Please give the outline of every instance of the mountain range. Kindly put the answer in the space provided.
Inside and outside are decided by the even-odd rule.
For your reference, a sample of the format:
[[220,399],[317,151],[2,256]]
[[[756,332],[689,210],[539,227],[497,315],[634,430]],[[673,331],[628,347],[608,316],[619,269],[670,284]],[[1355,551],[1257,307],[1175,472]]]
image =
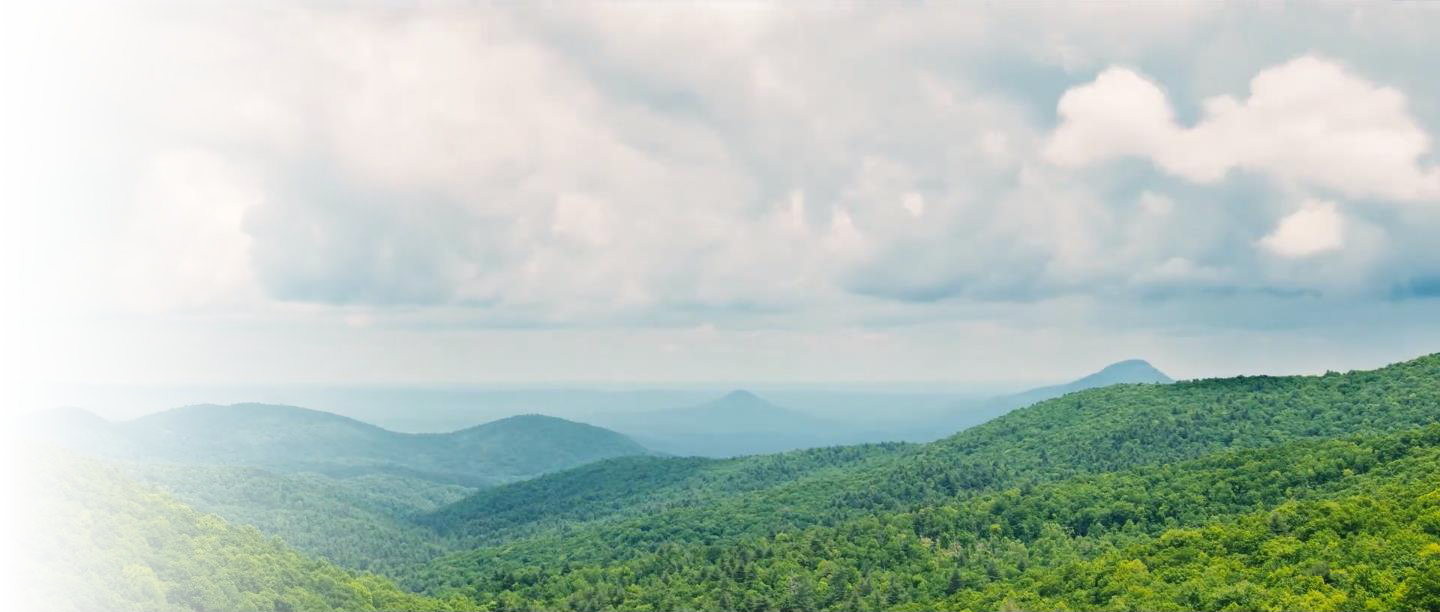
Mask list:
[[[381,472],[342,476],[269,470],[207,463],[217,453],[250,461],[259,453],[233,441],[205,454],[178,438],[188,431],[213,439],[224,427],[193,427],[186,412],[156,420],[126,439],[138,445],[174,444],[163,466],[115,471],[102,478],[62,478],[71,502],[60,506],[76,533],[99,527],[105,538],[60,539],[51,547],[98,546],[102,550],[57,557],[89,559],[84,570],[104,607],[312,609],[669,609],[824,610],[939,609],[1436,609],[1440,595],[1440,354],[1372,370],[1311,376],[1251,376],[1160,384],[1111,384],[1037,402],[933,442],[836,446],[723,459],[629,454],[478,490]],[[245,445],[275,453],[305,437],[230,421]],[[730,398],[750,417],[770,415],[773,408],[747,393]],[[1132,362],[1083,384],[1156,374]],[[53,422],[104,431],[104,423],[73,412],[50,415]],[[314,434],[339,426],[327,417],[280,420]],[[247,528],[228,529],[226,521],[248,524],[300,549],[254,537]],[[215,568],[269,567],[248,581]],[[127,483],[132,477],[173,492],[178,501]],[[124,519],[95,523],[85,516],[112,508]],[[378,434],[345,426],[356,445]],[[298,561],[299,554],[318,555],[342,567]],[[177,508],[182,503],[218,513],[224,520]],[[366,453],[352,448],[338,464],[350,466]],[[703,404],[688,417],[722,419]],[[144,531],[151,520],[164,520],[165,529]],[[303,466],[316,460],[309,451],[297,453]],[[273,415],[258,409],[256,421],[269,424]],[[359,568],[382,576],[346,574]]]
[[78,409],[62,409],[40,414],[33,421],[36,431],[63,446],[85,454],[140,460],[250,466],[285,472],[307,471],[336,476],[381,473],[470,486],[487,486],[525,478],[606,458],[651,452],[625,436],[599,427],[540,415],[515,416],[445,434],[411,434],[395,432],[335,414],[290,406],[256,404],[186,406],[115,424]]
[[950,433],[985,422],[1019,408],[1079,391],[1119,384],[1167,384],[1175,381],[1143,359],[1131,359],[1109,365],[1099,371],[1067,383],[1035,388],[1012,394],[998,396],[973,404],[961,404],[926,425],[931,435],[908,436],[904,439],[916,441],[929,441]]
[[[430,593],[462,593],[484,606],[602,609],[1029,609],[1317,609],[1319,601],[1368,600],[1381,609],[1407,608],[1440,594],[1427,572],[1440,569],[1440,526],[1439,501],[1440,354],[1375,370],[1322,376],[1242,377],[1166,384],[1122,384],[1080,391],[1031,405],[932,443],[822,449],[724,460],[627,459],[607,461],[481,492],[419,519],[470,544],[404,581]],[[456,590],[438,586],[461,575],[470,581]],[[1369,546],[1393,538],[1396,550]]]
[[737,390],[718,398],[693,406],[643,412],[595,416],[596,421],[608,427],[632,436],[649,448],[665,453],[684,456],[723,457],[769,453],[834,444],[842,424],[778,406],[746,390]]
[[1003,415],[1012,410],[1077,391],[1117,384],[1166,384],[1174,381],[1144,360],[1134,359],[1111,364],[1099,371],[1070,382],[982,400],[958,400],[937,410],[909,410],[901,397],[887,405],[876,402],[874,412],[916,413],[909,417],[831,419],[779,406],[749,391],[739,390],[694,406],[656,410],[594,415],[594,422],[629,435],[655,451],[684,456],[726,457],[779,452],[833,445],[901,441],[928,442]]

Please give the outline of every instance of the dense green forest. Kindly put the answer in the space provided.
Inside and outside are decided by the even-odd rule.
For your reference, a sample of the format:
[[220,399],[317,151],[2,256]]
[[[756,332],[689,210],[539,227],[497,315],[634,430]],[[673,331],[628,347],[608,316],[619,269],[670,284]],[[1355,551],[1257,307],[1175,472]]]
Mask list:
[[[1152,385],[1114,385],[1048,400],[929,444],[875,444],[726,459],[620,457],[480,491],[390,474],[325,475],[185,464],[126,466],[126,472],[249,529],[206,518],[234,537],[240,559],[263,546],[335,581],[281,588],[261,580],[226,596],[247,606],[297,588],[324,592],[299,608],[325,609],[351,596],[334,584],[373,584],[370,606],[409,604],[387,579],[423,596],[414,605],[487,609],[786,610],[829,609],[1438,609],[1440,593],[1440,356],[1430,356],[1372,371],[1304,377],[1244,377]],[[119,534],[143,533],[139,510],[112,527]],[[182,578],[153,569],[174,596],[188,597]],[[111,582],[108,602],[129,601],[141,592]],[[307,559],[261,531],[349,569]],[[152,492],[167,502],[157,511],[202,516]],[[249,571],[221,565],[206,571]],[[359,568],[387,576],[348,573]],[[198,582],[222,580],[202,573]]]
[[768,536],[745,537],[720,545],[672,541],[620,551],[601,531],[575,533],[450,558],[435,568],[434,580],[464,576],[447,585],[484,605],[506,609],[931,609],[937,607],[961,609],[1225,609],[1326,609],[1350,602],[1377,609],[1425,608],[1439,602],[1433,573],[1440,565],[1440,425],[1395,435],[1298,442],[1269,449],[1220,453],[1212,457],[988,492],[960,502],[930,505]]
[[34,575],[27,582],[38,609],[86,612],[100,610],[210,610],[214,611],[285,610],[444,610],[470,606],[461,600],[443,601],[406,593],[381,576],[353,572],[305,556],[250,526],[233,526],[218,517],[197,512],[167,495],[135,482],[113,468],[59,453],[44,457],[45,494],[29,500],[43,523],[34,527],[22,553]]
[[281,537],[295,548],[351,569],[389,573],[430,560],[452,548],[412,518],[474,493],[472,488],[389,474],[368,474],[339,478],[311,473],[274,473],[262,469],[238,466],[161,463],[126,463],[122,469],[137,480],[157,486],[200,511],[218,515],[233,523],[253,526],[265,533]]
[[[812,463],[827,450],[738,459],[722,466],[750,484],[727,484],[726,495],[710,497],[702,487],[656,492],[674,477],[674,465],[659,461],[636,463],[606,462],[486,491],[436,513],[433,520],[494,540],[506,540],[515,526],[491,517],[523,516],[527,525],[545,523],[554,514],[564,532],[574,532],[578,515],[563,499],[604,500],[595,516],[620,550],[630,550],[640,537],[646,546],[679,541],[716,541],[735,536],[765,535],[970,495],[977,491],[1055,481],[1065,477],[1194,458],[1225,449],[1267,447],[1293,440],[1391,431],[1440,421],[1440,357],[1432,356],[1373,371],[1310,377],[1247,377],[1157,385],[1120,385],[1076,393],[1026,408],[929,445],[871,446],[842,469],[800,470],[771,482],[747,476],[764,470],[746,468],[776,462]],[[568,492],[556,503],[555,490]]]

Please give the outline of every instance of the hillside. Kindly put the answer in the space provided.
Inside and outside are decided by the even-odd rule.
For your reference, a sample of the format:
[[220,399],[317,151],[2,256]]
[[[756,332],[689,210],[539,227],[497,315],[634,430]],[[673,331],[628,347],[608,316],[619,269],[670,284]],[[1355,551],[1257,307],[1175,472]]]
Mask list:
[[836,472],[904,450],[909,445],[881,444],[843,447],[828,447],[733,459],[626,457],[603,461],[501,487],[484,490],[421,517],[420,522],[447,536],[456,537],[466,543],[506,540],[546,528],[562,527],[583,522],[720,502],[735,495],[769,488],[821,473]]
[[57,454],[43,457],[45,492],[30,500],[42,522],[29,531],[19,553],[27,559],[28,593],[9,593],[45,610],[432,610],[463,609],[463,601],[446,602],[405,593],[386,580],[373,575],[355,574],[304,556],[253,529],[233,527],[215,516],[198,513],[164,494],[133,482],[118,472],[92,462]]
[[[330,560],[383,573],[408,589],[445,602],[491,609],[1223,609],[1322,609],[1357,605],[1378,609],[1429,609],[1440,596],[1440,496],[1440,354],[1372,370],[1320,376],[1242,377],[1167,384],[1121,384],[1080,391],[1023,408],[933,443],[835,447],[726,459],[620,456],[480,491],[378,471],[324,475],[201,463],[131,465],[128,472]],[[577,429],[539,417],[522,417],[446,435],[455,448],[482,449],[496,440],[556,440]],[[349,425],[322,415],[304,415],[317,431]],[[402,435],[362,425],[354,436]],[[267,441],[274,438],[247,432],[241,439]]]
[[[1440,481],[1440,426],[1388,435],[1296,442],[1269,449],[1220,453],[1200,460],[1079,477],[1041,486],[993,491],[962,500],[917,506],[909,511],[858,517],[833,525],[699,546],[666,543],[608,563],[540,564],[526,544],[508,546],[504,555],[456,557],[432,572],[470,575],[463,588],[436,590],[464,595],[485,606],[585,609],[1328,609],[1356,602],[1373,609],[1433,609],[1440,597]],[[569,552],[603,545],[591,532],[566,537]]]
[[[619,433],[592,426],[539,415],[517,416],[446,434],[403,434],[334,414],[289,406],[240,404],[187,406],[104,427],[88,420],[83,428],[50,427],[40,433],[77,452],[138,460],[251,466],[286,472],[308,471],[337,476],[387,474],[469,486],[490,486],[609,457],[644,454],[647,450]],[[84,444],[100,431],[117,440],[97,448]]]
[[[1204,380],[1166,385],[1121,385],[1078,392],[1031,406],[928,445],[905,445],[872,454],[843,471],[808,474],[694,510],[720,525],[725,533],[768,533],[788,527],[800,527],[840,516],[946,498],[979,488],[1051,480],[1078,473],[1113,470],[1135,465],[1188,459],[1232,447],[1262,447],[1298,438],[1384,431],[1435,422],[1440,416],[1440,357],[1431,356],[1373,371],[1312,377],[1246,377]],[[648,508],[647,472],[627,474],[628,486],[644,492],[610,503],[629,508]],[[517,511],[540,523],[554,509],[541,498],[525,494],[525,485],[513,497],[530,501],[530,507]],[[610,496],[605,478],[573,482],[574,495]],[[645,530],[647,541],[663,542],[673,521],[650,516],[659,527]],[[491,499],[508,495],[508,486],[479,496]]]
[[452,549],[409,518],[435,510],[475,492],[473,488],[381,473],[336,478],[314,473],[276,473],[253,467],[175,463],[127,463],[119,467],[125,474],[168,493],[201,512],[216,514],[232,524],[253,526],[267,535],[277,536],[300,551],[346,568],[387,574],[407,566],[424,563]]
[[[1099,474],[1198,459],[1214,453],[1363,434],[1381,434],[1440,421],[1440,356],[1430,356],[1372,371],[1304,377],[1246,377],[1185,382],[1171,385],[1120,385],[1074,393],[1019,410],[994,421],[925,446],[894,448],[834,470],[819,470],[701,504],[682,504],[657,511],[646,503],[649,488],[635,483],[651,478],[648,472],[631,473],[623,486],[637,493],[612,495],[610,480],[576,481],[576,494],[604,500],[611,509],[588,523],[575,511],[564,528],[535,532],[518,529],[502,548],[484,548],[452,556],[408,579],[439,593],[457,576],[487,575],[486,597],[511,588],[508,581],[524,574],[528,584],[631,571],[637,567],[683,567],[708,572],[734,572],[766,553],[752,551],[723,566],[717,561],[752,545],[764,547],[811,530],[843,530],[850,521],[879,521],[1012,488],[1024,490]],[[528,509],[510,507],[509,513],[529,516],[529,524],[544,523],[547,510],[542,498],[532,498]],[[706,560],[674,565],[653,555],[703,551]],[[817,563],[822,557],[841,563],[834,555],[797,552],[796,563]],[[541,581],[530,573],[512,574],[526,567],[560,572]],[[451,509],[466,505],[464,501],[443,512],[448,520],[474,520]],[[865,554],[890,554],[888,545]],[[487,493],[493,497],[504,495],[508,487]],[[487,537],[506,540],[503,530]],[[586,574],[588,564],[602,574]],[[1313,463],[1295,469],[1314,471]],[[818,546],[813,551],[839,550]]]

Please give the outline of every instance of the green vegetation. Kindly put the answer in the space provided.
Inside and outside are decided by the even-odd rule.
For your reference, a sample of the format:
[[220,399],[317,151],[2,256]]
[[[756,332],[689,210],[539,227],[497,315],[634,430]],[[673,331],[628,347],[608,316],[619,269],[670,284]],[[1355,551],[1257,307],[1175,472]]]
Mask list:
[[[202,508],[260,528],[234,527],[132,484],[82,483],[98,499],[146,499],[105,509],[120,518],[71,525],[75,533],[100,533],[109,553],[80,563],[70,586],[97,581],[106,597],[85,600],[100,608],[197,607],[297,609],[469,606],[487,610],[1134,609],[1147,610],[1440,609],[1440,356],[1430,356],[1373,371],[1310,377],[1246,377],[1159,385],[1128,384],[1083,391],[1046,401],[930,444],[887,444],[827,448],[731,459],[620,457],[480,491],[381,471],[324,475],[201,465],[138,465],[126,469]],[[259,532],[274,534],[347,567],[373,570],[426,597],[403,593],[384,579],[307,559]],[[74,503],[60,516],[89,516]],[[148,583],[149,570],[164,588],[133,587]]]
[[[621,554],[600,532],[575,533],[452,557],[435,568],[436,574],[470,577],[440,588],[498,609],[997,609],[1224,609],[1326,609],[1348,603],[1379,609],[1424,608],[1437,594],[1433,573],[1440,564],[1440,425],[1399,435],[1299,442],[1271,449],[1224,453],[1205,459],[1078,478],[1054,484],[995,491],[962,501],[855,519],[837,525],[738,540],[724,545],[687,546],[675,541]],[[549,563],[535,560],[547,546],[565,549]]]
[[639,516],[662,511],[715,505],[742,493],[761,491],[806,477],[841,474],[858,465],[916,447],[904,444],[880,444],[843,447],[830,447],[734,459],[630,457],[609,460],[478,493],[419,519],[423,524],[468,543],[507,540],[548,527],[566,528],[579,522]]
[[251,525],[264,533],[278,536],[300,551],[323,558],[347,568],[387,574],[430,560],[452,549],[434,534],[409,520],[416,515],[461,499],[475,489],[386,474],[367,474],[340,479],[312,473],[279,474],[255,468],[216,465],[125,463],[123,469],[138,480],[155,485],[200,511],[218,515],[234,525]]
[[31,501],[45,522],[32,531],[26,553],[36,574],[29,582],[44,609],[85,611],[102,610],[441,610],[463,608],[464,602],[435,600],[403,592],[382,577],[345,571],[327,563],[307,558],[251,527],[233,527],[218,517],[198,513],[167,495],[135,483],[116,471],[85,460],[59,455],[46,458],[45,495]]
[[[553,496],[563,488],[568,498],[599,500],[614,510],[593,513],[596,524],[620,551],[668,543],[715,542],[736,537],[778,533],[968,496],[980,491],[1056,481],[1068,477],[1195,458],[1226,449],[1267,447],[1293,440],[1392,431],[1440,421],[1440,356],[1431,356],[1377,370],[1315,377],[1247,377],[1158,385],[1120,385],[1076,393],[1030,407],[931,444],[875,446],[841,469],[799,470],[782,478],[727,485],[726,494],[671,508],[657,507],[656,491],[666,488],[675,468],[663,460],[629,464],[608,474],[607,463],[490,490],[437,513],[428,521],[444,531],[457,523],[476,526],[462,530],[500,541],[511,537],[490,517],[507,514],[526,517],[527,524],[545,523],[553,514],[567,532],[575,531],[584,513],[571,512]],[[776,461],[775,456],[740,458],[726,465],[743,481],[750,472],[744,466]]]

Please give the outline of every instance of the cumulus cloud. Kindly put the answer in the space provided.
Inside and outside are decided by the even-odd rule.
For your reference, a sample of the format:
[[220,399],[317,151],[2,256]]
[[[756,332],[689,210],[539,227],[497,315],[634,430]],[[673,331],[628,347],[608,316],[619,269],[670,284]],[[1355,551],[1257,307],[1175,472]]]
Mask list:
[[1251,80],[1249,97],[1218,96],[1204,100],[1202,117],[1190,128],[1179,124],[1165,92],[1155,82],[1128,68],[1107,68],[1093,82],[1067,90],[1057,106],[1061,121],[1047,144],[1044,155],[1053,163],[1073,167],[1129,156],[1148,158],[1166,172],[1195,182],[1214,183],[1235,169],[1261,174],[1290,185],[1328,189],[1344,195],[1406,201],[1440,200],[1440,167],[1421,162],[1430,151],[1430,139],[1409,112],[1406,94],[1356,76],[1334,61],[1307,55],[1260,72]]
[[1340,249],[1344,243],[1344,221],[1334,202],[1308,201],[1298,210],[1281,219],[1273,231],[1258,242],[1261,246],[1279,256],[1293,258],[1307,257]]
[[[1213,9],[1146,7],[1142,24],[1108,19],[1107,8],[959,10],[913,7],[817,11],[770,6],[658,7],[649,5],[533,11],[517,7],[342,8],[296,5],[256,10],[195,11],[136,21],[96,66],[115,87],[116,115],[135,128],[122,157],[139,160],[138,181],[114,184],[113,197],[129,199],[118,279],[152,309],[334,307],[371,322],[418,310],[468,313],[474,324],[570,324],[612,321],[697,321],[791,311],[791,321],[831,312],[955,302],[1031,303],[1080,295],[1126,300],[1221,292],[1324,288],[1304,269],[1263,266],[1363,247],[1375,252],[1353,275],[1375,279],[1418,247],[1361,244],[1344,196],[1423,201],[1437,193],[1429,143],[1404,94],[1329,60],[1306,56],[1255,74],[1247,96],[1210,98],[1193,126],[1184,126],[1162,85],[1187,75],[1147,76],[1131,68],[1103,69],[1093,81],[1064,91],[1065,74],[1138,58],[1214,15]],[[1151,158],[1160,174],[1080,173],[1075,169],[1122,157]],[[1224,177],[1249,173],[1275,179],[1264,186],[1229,191]],[[1337,203],[1331,208],[1291,210],[1312,188]],[[1377,218],[1366,228],[1398,233],[1394,219]],[[1341,238],[1326,241],[1327,213]],[[1046,126],[1058,95],[1059,125]],[[1011,25],[1030,34],[1000,36]]]

